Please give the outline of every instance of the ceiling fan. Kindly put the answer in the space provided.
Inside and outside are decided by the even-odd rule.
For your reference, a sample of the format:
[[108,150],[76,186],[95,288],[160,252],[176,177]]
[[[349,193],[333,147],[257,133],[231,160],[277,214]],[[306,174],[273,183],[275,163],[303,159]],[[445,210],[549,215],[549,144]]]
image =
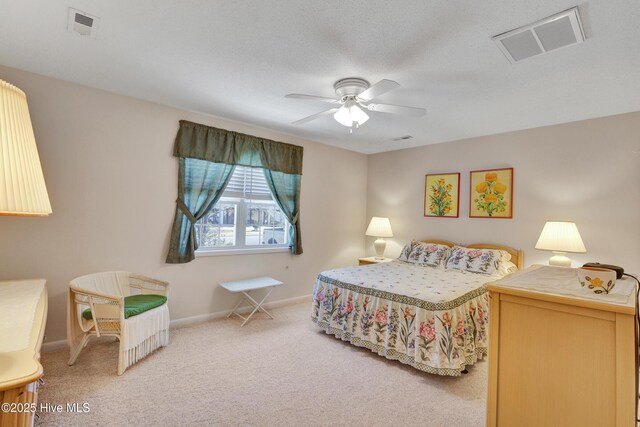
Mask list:
[[346,127],[350,127],[352,132],[354,127],[357,128],[368,120],[369,116],[364,110],[386,113],[415,116],[423,116],[427,111],[422,108],[376,103],[372,103],[373,99],[400,86],[396,81],[384,79],[371,86],[365,79],[351,77],[338,80],[333,86],[338,98],[332,98],[301,94],[286,94],[286,98],[300,99],[324,102],[335,105],[331,108],[301,119],[291,123],[296,125],[305,123],[327,115],[333,114],[335,120]]

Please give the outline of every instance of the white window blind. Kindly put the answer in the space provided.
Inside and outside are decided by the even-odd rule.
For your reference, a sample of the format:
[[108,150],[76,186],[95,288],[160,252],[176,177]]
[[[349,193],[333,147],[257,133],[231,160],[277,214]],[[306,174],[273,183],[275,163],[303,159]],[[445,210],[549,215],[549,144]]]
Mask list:
[[251,249],[288,248],[290,226],[286,218],[273,198],[262,169],[240,166],[236,166],[232,175],[221,197],[211,211],[196,223],[196,237],[200,246],[198,253],[210,253]]
[[268,186],[262,169],[242,166],[236,166],[232,176],[224,192],[224,197],[234,197],[252,200],[272,200],[271,192]]

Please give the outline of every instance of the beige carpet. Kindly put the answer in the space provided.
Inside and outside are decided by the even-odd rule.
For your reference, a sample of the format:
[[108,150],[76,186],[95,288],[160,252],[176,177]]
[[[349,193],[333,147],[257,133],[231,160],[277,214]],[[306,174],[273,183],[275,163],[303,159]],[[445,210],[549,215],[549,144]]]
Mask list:
[[273,310],[276,320],[268,320],[262,313],[241,329],[237,319],[217,320],[172,330],[170,346],[156,352],[130,368],[120,378],[116,374],[118,344],[109,338],[96,340],[85,349],[73,367],[67,367],[68,350],[59,350],[42,355],[46,384],[40,395],[40,402],[54,404],[89,403],[90,413],[42,413],[38,424],[47,426],[192,425],[302,425],[309,426],[346,425],[357,426],[364,425],[479,426],[485,424],[487,361],[481,361],[469,369],[469,374],[456,378],[437,376],[420,372],[395,361],[389,361],[365,349],[355,347],[319,331],[311,321],[309,304],[297,304]]

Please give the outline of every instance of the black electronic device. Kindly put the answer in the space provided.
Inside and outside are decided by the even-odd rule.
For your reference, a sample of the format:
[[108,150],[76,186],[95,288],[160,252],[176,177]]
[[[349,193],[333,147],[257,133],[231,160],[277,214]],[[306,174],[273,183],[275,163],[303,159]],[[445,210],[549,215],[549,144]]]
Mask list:
[[597,263],[598,262],[591,262],[583,265],[583,267],[601,268],[606,269],[612,270],[616,272],[616,276],[617,280],[622,278],[624,273],[624,269],[622,267],[613,265]]

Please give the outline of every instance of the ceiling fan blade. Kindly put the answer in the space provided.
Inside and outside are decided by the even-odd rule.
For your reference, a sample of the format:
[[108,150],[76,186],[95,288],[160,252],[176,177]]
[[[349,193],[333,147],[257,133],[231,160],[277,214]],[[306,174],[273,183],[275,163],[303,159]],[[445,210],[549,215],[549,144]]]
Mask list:
[[397,82],[387,79],[383,79],[367,89],[361,93],[357,96],[360,101],[366,102],[375,98],[379,96],[400,86]]
[[306,117],[291,123],[294,125],[302,124],[316,119],[321,117],[335,113],[339,108],[335,107],[337,108],[332,108],[328,110],[323,111]]
[[422,108],[413,107],[405,106],[400,106],[388,104],[378,104],[373,103],[366,105],[366,108],[371,111],[404,115],[416,116],[417,117],[422,116],[426,114],[426,109]]
[[299,99],[317,101],[332,103],[340,103],[339,99],[318,96],[301,94],[288,94],[284,96],[286,98]]

